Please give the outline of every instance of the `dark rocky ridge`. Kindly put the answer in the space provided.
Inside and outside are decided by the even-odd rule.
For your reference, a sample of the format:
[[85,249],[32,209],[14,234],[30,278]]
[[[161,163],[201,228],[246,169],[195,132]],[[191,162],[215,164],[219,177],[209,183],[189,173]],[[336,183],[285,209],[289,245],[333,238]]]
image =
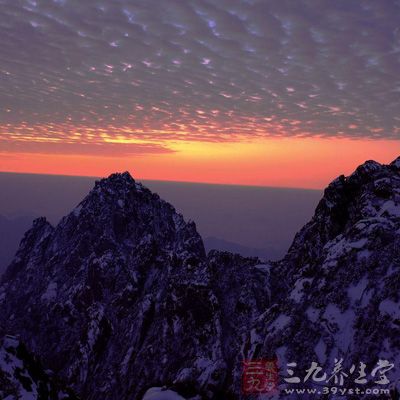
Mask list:
[[[0,333],[19,334],[22,341],[84,399],[141,399],[147,388],[167,385],[186,398],[223,399],[240,399],[241,360],[277,357],[284,373],[286,362],[297,361],[299,371],[305,371],[313,360],[332,369],[334,358],[344,357],[347,364],[364,361],[370,369],[379,358],[386,358],[400,366],[399,311],[400,266],[400,158],[389,165],[367,162],[348,178],[338,177],[326,190],[313,218],[296,236],[287,256],[280,262],[263,264],[258,260],[221,252],[212,252],[206,257],[203,244],[193,222],[186,223],[173,207],[132,179],[128,173],[116,174],[100,181],[75,210],[53,228],[45,219],[36,220],[33,227],[25,236],[14,260],[4,275],[0,289]],[[392,380],[400,377],[398,372],[390,371]]]

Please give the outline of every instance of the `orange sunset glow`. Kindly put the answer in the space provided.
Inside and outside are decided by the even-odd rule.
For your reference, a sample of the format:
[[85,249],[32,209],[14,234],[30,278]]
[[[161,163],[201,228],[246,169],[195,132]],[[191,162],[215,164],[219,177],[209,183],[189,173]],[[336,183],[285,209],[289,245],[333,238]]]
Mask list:
[[[60,141],[52,142],[44,141],[44,146],[32,152],[18,151],[18,145],[13,153],[3,153],[0,162],[0,170],[10,172],[27,172],[34,173],[91,176],[105,176],[115,171],[129,170],[136,179],[168,180],[228,184],[272,186],[283,187],[322,188],[338,175],[351,173],[357,165],[370,158],[387,163],[398,156],[398,142],[391,140],[384,140],[333,138],[262,138],[251,140],[216,142],[173,140],[150,142],[150,152],[146,141],[131,140],[118,136],[111,145],[105,140],[92,145],[78,143],[76,148],[66,151],[73,141],[64,143]],[[139,145],[134,154],[129,154],[129,145]],[[139,147],[145,143],[145,148]]]

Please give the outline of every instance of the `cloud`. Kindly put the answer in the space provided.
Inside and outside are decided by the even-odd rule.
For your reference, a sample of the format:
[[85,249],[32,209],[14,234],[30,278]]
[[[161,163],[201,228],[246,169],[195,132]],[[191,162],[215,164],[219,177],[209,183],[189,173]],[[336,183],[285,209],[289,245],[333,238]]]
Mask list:
[[88,144],[102,142],[101,129],[106,129],[109,138],[138,139],[145,141],[132,147],[139,151],[146,147],[155,151],[167,151],[159,144],[167,140],[197,140],[226,141],[268,136],[315,136],[369,138],[398,138],[400,131],[399,105],[400,101],[400,54],[399,1],[307,0],[259,0],[177,0],[161,1],[99,0],[0,0],[0,114],[4,148],[12,142],[30,142],[37,132],[27,134],[26,126],[39,126],[47,129],[47,141],[57,140],[68,141],[74,130],[64,130],[66,125],[92,127],[85,134]]
[[0,140],[0,153],[3,155],[9,153],[25,153],[48,154],[79,155],[93,155],[107,157],[124,156],[174,153],[174,151],[165,146],[159,144],[145,143],[78,143],[46,141],[24,140]]

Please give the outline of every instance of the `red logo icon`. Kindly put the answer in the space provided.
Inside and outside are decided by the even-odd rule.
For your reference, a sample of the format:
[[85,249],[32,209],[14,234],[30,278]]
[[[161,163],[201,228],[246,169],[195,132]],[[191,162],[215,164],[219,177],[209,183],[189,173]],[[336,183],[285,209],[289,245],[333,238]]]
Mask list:
[[278,385],[278,372],[277,359],[273,360],[247,360],[243,361],[242,386],[242,390],[244,395],[265,393],[272,394],[276,392]]

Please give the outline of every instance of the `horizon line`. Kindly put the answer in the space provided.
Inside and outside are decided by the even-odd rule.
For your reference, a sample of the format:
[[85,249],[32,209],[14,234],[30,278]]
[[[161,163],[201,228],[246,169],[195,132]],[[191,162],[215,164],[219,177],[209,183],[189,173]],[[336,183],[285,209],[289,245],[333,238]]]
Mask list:
[[[190,181],[178,180],[167,180],[157,179],[135,178],[129,170],[126,170],[132,177],[135,181],[142,182],[150,182],[169,183],[186,184],[216,186],[230,186],[234,187],[255,188],[263,189],[267,188],[271,189],[294,190],[298,190],[320,192],[324,190],[324,188],[317,188],[295,187],[284,186],[254,185],[243,184],[227,183],[203,182]],[[46,173],[28,172],[8,171],[4,171],[0,170],[0,174],[19,175],[47,176],[54,177],[78,178],[97,179],[105,179],[109,176],[114,173],[122,173],[126,171],[118,171],[111,173],[107,176],[81,175],[66,174]],[[329,185],[329,181],[328,183],[325,187]]]

